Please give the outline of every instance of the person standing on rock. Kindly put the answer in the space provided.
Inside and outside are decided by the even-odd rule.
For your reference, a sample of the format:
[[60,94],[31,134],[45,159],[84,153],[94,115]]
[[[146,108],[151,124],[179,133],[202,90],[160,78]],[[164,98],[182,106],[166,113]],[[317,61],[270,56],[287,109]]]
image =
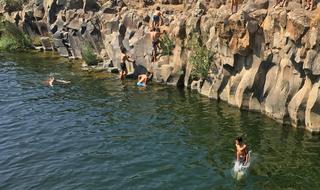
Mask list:
[[313,8],[314,0],[305,0],[306,4],[306,5],[305,9],[308,10],[313,10]]
[[162,14],[160,10],[160,7],[157,7],[155,12],[154,12],[152,24],[152,28],[158,28],[163,22],[163,18]]
[[157,29],[153,29],[150,33],[152,42],[152,49],[153,47],[152,56],[152,60],[154,63],[157,59],[157,57],[158,45],[160,41],[160,37],[162,33],[161,33],[159,28],[155,28]]
[[132,60],[130,56],[125,53],[127,52],[125,48],[121,48],[120,63],[120,70],[121,68],[120,75],[120,80],[124,80],[126,76],[128,73],[127,67],[126,65],[126,61],[130,62],[134,62],[134,60]]
[[238,0],[231,0],[231,8],[232,14],[236,13],[238,10]]
[[282,7],[286,5],[288,0],[277,0],[275,5],[272,7],[274,8],[278,6],[280,3],[280,7]]

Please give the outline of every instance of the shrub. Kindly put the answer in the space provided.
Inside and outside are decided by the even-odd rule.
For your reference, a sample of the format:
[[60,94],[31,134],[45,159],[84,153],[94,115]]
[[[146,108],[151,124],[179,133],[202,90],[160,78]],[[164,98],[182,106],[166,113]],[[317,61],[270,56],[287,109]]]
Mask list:
[[191,52],[191,55],[189,59],[189,63],[193,65],[193,68],[191,74],[193,78],[202,79],[208,76],[208,72],[211,66],[211,62],[213,55],[207,48],[203,46],[199,40],[199,35],[195,34],[192,34],[187,44],[187,46]]
[[160,48],[162,51],[162,53],[160,54],[165,55],[172,55],[172,50],[174,49],[174,45],[173,41],[172,41],[167,33],[166,33],[161,37],[160,41],[160,45],[159,43]]
[[31,41],[29,37],[18,28],[15,24],[8,22],[2,22],[0,25],[0,36],[1,34],[0,43],[0,51],[9,51],[24,50],[32,47]]
[[22,10],[23,3],[28,2],[28,0],[0,0],[0,4],[5,5],[5,10],[9,12],[17,11]]
[[91,65],[96,65],[98,62],[96,54],[95,54],[93,49],[91,45],[89,43],[85,43],[82,48],[82,54],[83,60],[84,60],[86,64]]

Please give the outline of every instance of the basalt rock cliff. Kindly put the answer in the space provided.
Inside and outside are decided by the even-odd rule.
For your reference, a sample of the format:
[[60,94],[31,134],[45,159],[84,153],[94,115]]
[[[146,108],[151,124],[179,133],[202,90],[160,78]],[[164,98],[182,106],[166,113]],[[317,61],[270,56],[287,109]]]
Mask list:
[[[261,112],[280,122],[307,129],[312,132],[320,132],[320,29],[319,25],[320,17],[320,9],[306,11],[302,0],[292,0],[284,7],[273,7],[275,0],[244,0],[240,2],[238,13],[231,14],[230,4],[222,0],[191,0],[187,1],[179,0],[144,1],[140,0],[37,0],[24,3],[20,8],[13,8],[5,4],[0,5],[0,13],[6,19],[16,24],[32,37],[39,36],[44,50],[55,50],[62,56],[72,58],[81,58],[81,47],[85,43],[90,43],[98,55],[106,61],[111,60],[114,66],[119,67],[120,48],[124,46],[136,61],[134,64],[128,64],[130,75],[134,77],[149,70],[154,73],[153,81],[160,83],[191,88],[210,98],[224,101],[237,108]],[[166,31],[174,42],[175,46],[170,56],[159,56],[156,62],[151,61],[152,44],[149,32],[154,9],[156,5],[160,5],[165,18],[161,30]],[[187,47],[188,40],[194,33],[198,34],[199,40],[214,54],[207,77],[195,81],[191,74],[194,65],[189,63],[189,57],[193,54]]]

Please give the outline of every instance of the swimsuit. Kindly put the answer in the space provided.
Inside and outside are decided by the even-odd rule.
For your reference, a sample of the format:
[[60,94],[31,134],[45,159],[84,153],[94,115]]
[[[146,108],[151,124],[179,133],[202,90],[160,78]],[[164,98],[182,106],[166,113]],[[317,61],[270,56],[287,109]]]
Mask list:
[[155,49],[157,49],[157,46],[159,42],[159,40],[154,41],[152,43],[152,47]]
[[158,23],[160,20],[160,16],[156,15],[154,15],[153,18],[154,22]]
[[127,71],[126,63],[125,62],[121,62],[123,63],[120,63],[121,70],[123,71]]

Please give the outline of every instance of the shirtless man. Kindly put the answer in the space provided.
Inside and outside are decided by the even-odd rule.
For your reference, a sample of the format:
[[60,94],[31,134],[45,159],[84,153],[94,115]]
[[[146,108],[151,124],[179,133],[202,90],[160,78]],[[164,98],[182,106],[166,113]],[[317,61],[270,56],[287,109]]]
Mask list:
[[145,74],[139,75],[138,77],[138,81],[137,85],[144,86],[146,86],[148,81],[152,76],[152,73],[148,72]]
[[48,79],[43,82],[44,84],[49,86],[53,87],[54,82],[56,82],[64,84],[69,84],[72,82],[58,79],[56,79],[52,76],[51,75]]
[[120,63],[120,69],[121,67],[120,75],[120,79],[123,80],[124,80],[126,76],[128,73],[128,71],[126,65],[126,61],[130,62],[134,62],[135,61],[131,59],[131,57],[126,54],[126,50],[125,48],[121,48]]
[[243,165],[246,165],[248,161],[249,157],[249,155],[247,149],[247,145],[242,143],[242,137],[237,137],[235,141],[236,142],[235,147],[236,145],[236,153],[237,161],[241,163],[243,163]]
[[152,24],[152,28],[158,28],[163,22],[163,18],[162,14],[160,10],[160,7],[157,7],[155,12],[154,12]]
[[305,9],[308,10],[313,10],[313,8],[314,0],[304,0],[306,1],[306,5]]
[[232,14],[236,13],[238,10],[238,0],[231,0],[231,8]]
[[153,29],[150,33],[152,42],[153,51],[152,52],[152,61],[155,62],[157,58],[155,57],[157,57],[158,45],[160,41],[160,37],[162,33],[161,33],[159,28],[155,28],[157,29]]
[[272,7],[274,8],[278,6],[280,3],[280,7],[282,7],[286,5],[288,0],[277,0],[275,5]]

